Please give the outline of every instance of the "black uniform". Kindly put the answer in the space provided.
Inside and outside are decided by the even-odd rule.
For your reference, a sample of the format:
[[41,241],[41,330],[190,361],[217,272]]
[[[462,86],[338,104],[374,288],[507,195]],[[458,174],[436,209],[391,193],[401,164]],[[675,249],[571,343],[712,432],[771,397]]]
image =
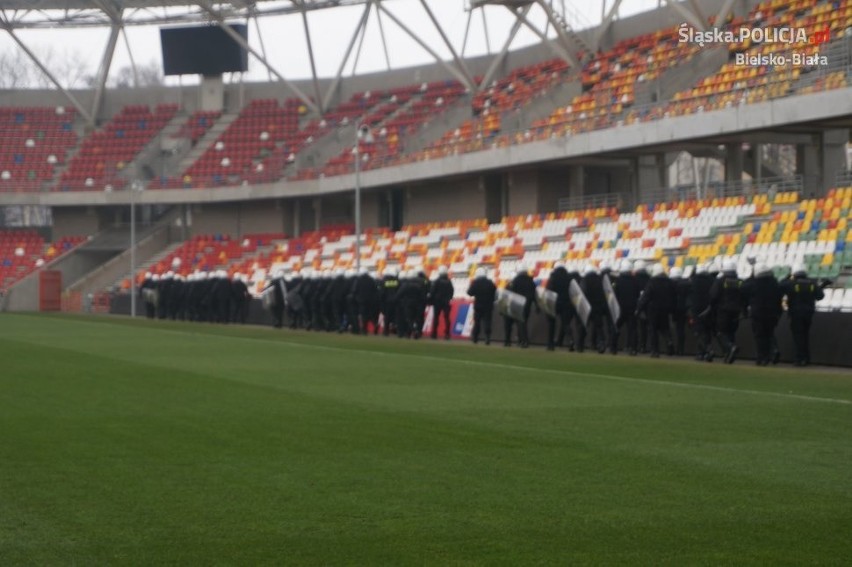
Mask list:
[[661,333],[666,341],[669,356],[673,354],[674,350],[671,339],[670,318],[674,310],[676,299],[676,294],[674,282],[668,278],[664,273],[650,278],[639,300],[637,310],[646,314],[650,336],[651,357],[660,357],[660,346],[659,339]]
[[172,284],[172,279],[161,277],[161,278],[157,286],[158,293],[157,316],[160,319],[166,319],[168,315],[171,302],[171,295],[170,295]]
[[233,315],[233,321],[238,323],[245,324],[247,319],[249,306],[251,299],[251,295],[245,282],[240,279],[235,278],[231,284],[232,303]]
[[761,365],[767,365],[778,360],[780,355],[774,333],[777,324],[781,314],[781,289],[772,272],[768,271],[744,282],[743,289],[744,298],[748,305],[756,347],[756,364]]
[[[637,319],[636,322],[638,333],[638,348],[639,352],[643,353],[647,352],[648,344],[648,322],[643,312]],[[646,270],[636,271],[634,275],[636,286],[635,290],[636,294],[636,301],[638,305],[639,296],[647,286],[650,276]]]
[[735,271],[724,273],[714,281],[710,291],[710,302],[715,314],[717,340],[726,355],[726,362],[734,363],[738,349],[736,345],[736,333],[738,329],[740,316],[744,307],[742,288],[743,282],[737,276]]
[[810,330],[815,309],[815,303],[824,298],[824,293],[822,288],[816,281],[809,278],[800,272],[781,284],[781,294],[787,298],[788,311],[795,348],[795,365],[804,366],[810,364],[810,347],[809,342]]
[[[527,272],[523,272],[516,275],[512,281],[506,288],[521,295],[526,299],[523,311],[523,320],[518,322],[518,333],[519,345],[523,348],[529,347],[529,341],[527,324],[532,306],[536,303],[536,286],[532,277]],[[504,317],[505,322],[505,338],[504,345],[508,347],[511,343],[511,336],[512,328],[515,322],[511,317]]]
[[327,299],[327,307],[330,313],[329,330],[334,330],[342,333],[345,329],[346,300],[348,292],[346,278],[342,273],[336,276],[329,287]]
[[484,331],[485,341],[486,345],[490,344],[492,325],[492,314],[497,291],[495,284],[485,276],[476,278],[472,281],[466,295],[473,297],[474,321],[472,332],[472,339],[474,343],[478,342],[480,332],[480,328]]
[[454,287],[450,279],[446,274],[442,274],[431,284],[431,288],[429,294],[429,301],[433,307],[433,322],[431,335],[432,339],[437,339],[439,322],[443,317],[444,325],[444,333],[445,339],[450,339],[451,333],[451,324],[450,319],[451,305],[451,301],[454,295]]
[[273,302],[271,307],[271,311],[273,318],[273,323],[275,328],[281,328],[283,325],[284,312],[285,306],[285,284],[283,278],[279,277],[275,277],[264,289],[264,291],[271,288],[273,291]]
[[372,327],[375,335],[378,333],[378,321],[380,297],[379,290],[376,281],[370,274],[365,273],[358,276],[354,284],[355,288],[354,292],[357,305],[358,319],[359,331],[365,334],[368,332],[368,322]]
[[400,282],[397,276],[388,274],[384,276],[381,282],[380,297],[380,309],[383,316],[384,322],[383,335],[388,337],[392,324],[396,331],[398,324],[397,296],[400,286]]
[[143,282],[139,289],[138,296],[144,301],[146,317],[149,319],[153,319],[156,314],[156,306],[153,301],[150,301],[147,297],[146,290],[156,291],[157,287],[157,283],[151,278],[146,278]]
[[637,319],[635,315],[639,293],[635,276],[629,272],[621,272],[612,282],[614,294],[620,307],[620,317],[615,327],[615,331],[610,339],[610,351],[615,352],[618,347],[619,338],[623,328],[626,326],[627,330],[625,349],[631,355],[637,354]]
[[[557,294],[555,317],[548,316],[548,341],[547,348],[552,350],[557,346],[561,347],[567,334],[570,349],[573,350],[574,346],[573,334],[570,327],[574,314],[574,309],[569,296],[571,277],[565,268],[560,266],[556,268],[551,272],[546,289]],[[558,340],[556,336],[556,326],[558,320],[559,330]]]
[[398,331],[399,337],[412,337],[418,340],[422,333],[423,321],[427,292],[426,279],[419,275],[401,280],[398,296],[398,308],[403,312]]
[[605,352],[606,341],[604,335],[604,317],[609,316],[608,308],[601,277],[597,272],[589,272],[583,276],[580,286],[591,308],[586,327],[580,327],[577,350],[583,352],[588,329],[591,328],[591,339],[593,347],[600,353]]
[[714,327],[712,313],[710,306],[710,291],[715,280],[714,276],[710,272],[692,275],[690,282],[687,311],[691,328],[696,340],[696,359],[710,362],[713,358],[712,340]]
[[688,317],[688,306],[691,289],[691,284],[688,279],[678,278],[672,278],[672,282],[675,294],[675,300],[673,306],[672,320],[674,328],[675,338],[675,353],[679,356],[683,356],[685,352],[686,324]]

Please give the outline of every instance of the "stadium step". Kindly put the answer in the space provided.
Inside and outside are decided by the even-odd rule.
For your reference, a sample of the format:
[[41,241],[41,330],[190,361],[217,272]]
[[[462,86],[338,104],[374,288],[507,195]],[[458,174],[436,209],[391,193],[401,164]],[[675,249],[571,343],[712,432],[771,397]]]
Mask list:
[[176,160],[177,165],[164,173],[168,176],[176,175],[185,171],[201,157],[205,152],[219,137],[238,117],[240,113],[228,113],[222,115],[216,122],[197,142],[191,149]]

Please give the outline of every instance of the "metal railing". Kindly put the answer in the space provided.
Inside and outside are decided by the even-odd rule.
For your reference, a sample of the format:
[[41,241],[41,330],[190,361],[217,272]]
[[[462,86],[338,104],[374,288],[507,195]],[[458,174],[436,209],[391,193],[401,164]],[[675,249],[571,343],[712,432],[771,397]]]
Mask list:
[[706,186],[698,185],[678,186],[641,192],[638,204],[645,204],[650,205],[664,202],[681,201],[693,199],[706,199],[744,196],[749,197],[764,193],[768,194],[771,201],[777,193],[796,192],[803,192],[804,185],[802,175],[795,176],[767,178],[727,182],[710,182]]
[[562,198],[558,199],[557,207],[559,212],[600,208],[605,208],[613,207],[620,208],[626,205],[629,198],[627,195],[620,193],[611,193],[607,194],[590,195]]
[[835,187],[852,187],[852,169],[848,170],[842,170],[837,173],[835,179]]

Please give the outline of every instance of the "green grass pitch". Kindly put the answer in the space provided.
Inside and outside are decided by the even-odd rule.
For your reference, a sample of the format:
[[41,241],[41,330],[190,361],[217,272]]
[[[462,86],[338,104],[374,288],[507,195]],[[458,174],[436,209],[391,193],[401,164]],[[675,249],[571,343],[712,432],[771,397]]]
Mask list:
[[848,564],[852,555],[852,372],[809,371],[565,353],[453,344],[98,317],[2,315],[0,319],[0,564],[399,565],[539,565]]

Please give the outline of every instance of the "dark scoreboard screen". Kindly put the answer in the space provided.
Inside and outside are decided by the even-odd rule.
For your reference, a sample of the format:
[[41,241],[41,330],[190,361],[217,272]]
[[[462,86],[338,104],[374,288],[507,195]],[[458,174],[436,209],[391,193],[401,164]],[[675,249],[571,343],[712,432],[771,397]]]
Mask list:
[[[229,72],[243,72],[248,70],[248,52],[219,26],[194,26],[196,27],[160,28],[164,75],[200,74],[206,76],[214,76]],[[247,41],[248,37],[248,27],[243,24],[232,24],[228,26]]]

